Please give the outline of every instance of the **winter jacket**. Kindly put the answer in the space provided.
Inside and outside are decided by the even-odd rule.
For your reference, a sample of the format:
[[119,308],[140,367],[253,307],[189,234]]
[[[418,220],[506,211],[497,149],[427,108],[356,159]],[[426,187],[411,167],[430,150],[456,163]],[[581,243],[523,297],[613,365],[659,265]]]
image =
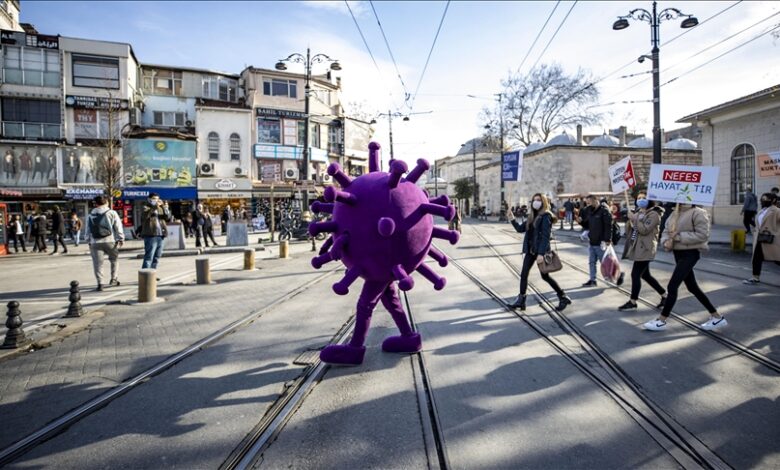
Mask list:
[[55,211],[52,215],[52,233],[62,235],[65,233],[65,227],[64,218],[62,212]]
[[[640,212],[635,223],[627,224],[626,235],[626,240],[624,248],[623,257],[635,261],[650,261],[654,259],[657,251],[658,236],[660,228],[661,219],[664,212],[663,208],[656,206],[643,213]],[[636,231],[636,238],[633,237]]]
[[523,244],[522,253],[534,255],[545,254],[550,251],[550,242],[552,234],[552,214],[547,212],[538,215],[530,225],[527,223],[520,223],[515,220],[511,220],[513,227],[520,233],[525,233]]
[[603,242],[610,242],[612,231],[612,214],[603,204],[594,210],[592,206],[586,207],[581,213],[582,225],[585,230],[589,230],[589,244],[592,246],[598,246]]
[[[93,208],[87,219],[87,223],[86,238],[90,245],[101,243],[114,243],[118,241],[125,241],[124,232],[120,217],[116,211],[110,209],[106,206]],[[106,237],[96,238],[92,236],[92,225],[99,222],[99,217],[104,213],[112,229],[112,234]]]
[[[170,220],[170,212],[161,205],[157,206],[152,206],[148,201],[144,203],[141,221],[141,226],[140,235],[142,238],[158,236],[167,237],[167,227],[166,222]],[[158,226],[160,230],[158,231]]]
[[756,195],[751,192],[745,194],[745,198],[742,210],[743,212],[748,211],[756,212],[758,209],[758,203]]
[[675,210],[668,220],[661,239],[662,244],[670,238],[672,228],[676,228],[677,235],[673,239],[673,243],[672,250],[688,250],[693,249],[704,250],[708,250],[708,242],[710,235],[710,224],[708,213],[701,208],[689,206],[680,206],[679,215]]
[[[762,250],[765,260],[778,262],[780,259],[780,208],[771,205],[761,220],[760,224],[756,230],[756,233],[760,233],[763,231],[768,231],[775,236],[772,244],[765,243],[761,243]],[[757,242],[753,244],[753,251],[759,243]],[[758,216],[755,222],[758,223]]]
[[193,223],[197,226],[205,226],[206,222],[204,213],[196,209],[192,213],[192,217]]
[[48,231],[47,222],[46,216],[42,214],[34,216],[33,223],[31,234],[34,236],[44,236],[48,235]]

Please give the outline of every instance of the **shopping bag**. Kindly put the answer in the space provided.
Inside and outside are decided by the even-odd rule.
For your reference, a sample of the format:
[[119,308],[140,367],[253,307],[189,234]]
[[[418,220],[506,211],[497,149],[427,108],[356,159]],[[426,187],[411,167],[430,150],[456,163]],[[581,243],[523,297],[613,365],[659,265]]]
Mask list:
[[615,282],[619,278],[621,271],[620,263],[612,245],[610,245],[605,249],[601,264],[601,273],[604,278],[605,279],[611,282]]

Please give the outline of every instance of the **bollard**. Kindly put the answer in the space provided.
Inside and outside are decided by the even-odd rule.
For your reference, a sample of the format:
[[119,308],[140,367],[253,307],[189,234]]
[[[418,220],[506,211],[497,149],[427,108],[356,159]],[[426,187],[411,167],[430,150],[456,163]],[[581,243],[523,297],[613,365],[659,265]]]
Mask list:
[[733,251],[740,252],[745,250],[746,234],[745,230],[741,229],[736,229],[731,232],[731,248]]
[[253,248],[244,249],[244,270],[255,270],[255,252]]
[[196,258],[196,274],[197,284],[211,284],[211,278],[209,264],[209,258],[205,257],[203,258]]
[[80,317],[83,315],[83,311],[81,303],[80,304],[81,297],[79,289],[79,281],[73,280],[70,284],[70,291],[69,300],[70,302],[65,318],[69,318]]
[[279,258],[284,259],[290,258],[289,257],[289,252],[288,254],[289,247],[288,242],[287,240],[283,240],[279,242]]
[[154,302],[157,298],[157,287],[156,270],[152,269],[142,269],[138,271],[138,302],[143,303]]
[[7,304],[8,309],[7,314],[7,319],[5,324],[7,328],[6,336],[3,343],[0,347],[0,349],[15,349],[24,346],[31,341],[26,336],[22,328],[23,321],[22,320],[18,301],[12,301]]

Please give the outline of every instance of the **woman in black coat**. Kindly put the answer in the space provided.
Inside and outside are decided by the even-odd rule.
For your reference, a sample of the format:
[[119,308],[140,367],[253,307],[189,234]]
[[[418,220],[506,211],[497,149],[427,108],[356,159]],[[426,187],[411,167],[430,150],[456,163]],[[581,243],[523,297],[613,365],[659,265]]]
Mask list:
[[64,242],[65,224],[65,220],[63,215],[59,206],[54,206],[52,217],[52,230],[51,239],[54,246],[53,254],[58,252],[58,242],[63,246],[63,253],[67,254],[68,252],[67,248]]
[[[510,210],[510,221],[517,231],[525,234],[523,242],[523,264],[521,269],[520,292],[512,307],[522,310],[526,309],[526,295],[528,283],[528,277],[533,263],[541,263],[545,254],[550,251],[550,243],[552,236],[553,217],[547,197],[538,193],[532,197],[530,213],[526,222],[521,224],[515,220],[514,215]],[[549,274],[540,272],[542,279],[552,287],[559,298],[558,311],[564,310],[572,301]]]

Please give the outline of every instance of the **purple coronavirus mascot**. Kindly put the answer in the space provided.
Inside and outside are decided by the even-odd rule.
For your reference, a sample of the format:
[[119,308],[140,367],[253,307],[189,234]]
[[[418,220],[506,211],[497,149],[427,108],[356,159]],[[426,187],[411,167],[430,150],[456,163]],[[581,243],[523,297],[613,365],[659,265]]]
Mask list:
[[441,216],[449,221],[455,216],[455,210],[446,195],[429,200],[427,193],[414,183],[429,169],[428,161],[422,160],[403,178],[408,169],[406,164],[399,160],[391,160],[389,172],[380,171],[380,145],[372,141],[369,145],[369,172],[354,179],[344,174],[338,164],[332,163],[327,171],[342,188],[328,187],[324,193],[325,203],[316,202],[311,205],[314,211],[332,214],[331,221],[311,223],[309,233],[313,236],[323,232],[331,232],[331,236],[324,244],[319,255],[312,260],[312,266],[317,269],[329,261],[341,261],[347,268],[344,278],[332,286],[335,294],[346,295],[351,284],[359,278],[365,279],[357,305],[355,328],[349,344],[328,346],[320,352],[322,361],[333,364],[356,365],[363,363],[365,351],[364,345],[373,310],[380,300],[391,315],[401,335],[385,338],[381,348],[386,352],[411,353],[419,351],[422,345],[420,334],[413,331],[402,307],[395,284],[405,292],[415,287],[411,274],[416,271],[433,283],[434,289],[441,290],[446,284],[446,279],[436,274],[424,261],[428,255],[442,267],[447,266],[447,257],[431,244],[433,238],[445,239],[454,245],[459,239],[459,233],[434,226],[433,215]]

